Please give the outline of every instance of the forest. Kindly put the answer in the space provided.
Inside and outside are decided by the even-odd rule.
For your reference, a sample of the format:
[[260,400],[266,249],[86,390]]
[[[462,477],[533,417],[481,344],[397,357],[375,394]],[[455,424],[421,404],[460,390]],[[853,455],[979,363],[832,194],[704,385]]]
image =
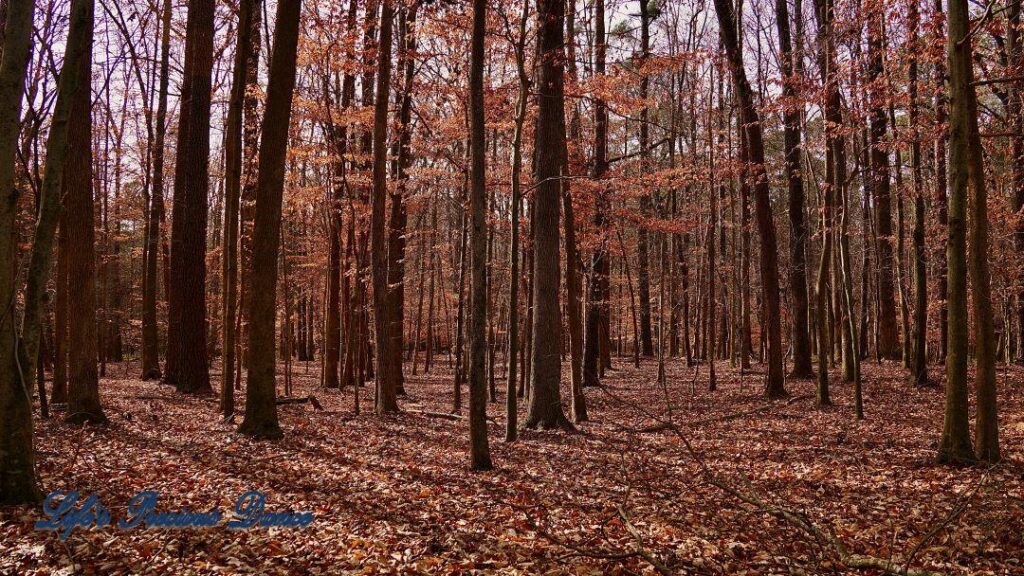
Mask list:
[[912,576],[1024,574],[1024,24],[1017,0],[0,0],[0,488],[0,574],[846,574]]

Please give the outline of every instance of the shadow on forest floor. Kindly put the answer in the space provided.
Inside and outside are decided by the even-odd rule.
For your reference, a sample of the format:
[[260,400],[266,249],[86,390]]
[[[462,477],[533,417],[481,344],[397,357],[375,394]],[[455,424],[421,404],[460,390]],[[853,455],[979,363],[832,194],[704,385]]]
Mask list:
[[[72,573],[72,563],[83,573],[202,573],[256,571],[260,573],[609,573],[650,570],[615,507],[622,504],[638,530],[645,550],[668,566],[715,574],[832,572],[834,559],[810,546],[781,520],[754,512],[701,479],[699,467],[670,432],[636,433],[666,416],[666,392],[673,418],[715,475],[802,512],[843,539],[854,552],[900,561],[973,490],[968,507],[922,545],[913,564],[952,574],[1024,573],[1024,372],[1015,368],[998,372],[1004,463],[995,469],[938,467],[931,464],[942,422],[942,391],[909,387],[899,365],[864,363],[866,421],[852,419],[851,387],[832,379],[833,409],[814,409],[814,380],[790,380],[791,399],[761,410],[761,376],[717,364],[718,391],[707,392],[706,366],[696,375],[680,361],[667,364],[667,392],[657,386],[655,364],[647,360],[639,370],[623,359],[607,376],[605,389],[586,388],[590,422],[579,424],[583,434],[526,431],[516,443],[504,443],[504,386],[499,369],[498,404],[488,404],[494,472],[469,472],[467,423],[429,415],[450,411],[453,391],[450,371],[405,377],[415,412],[381,419],[372,413],[372,385],[361,389],[363,414],[354,415],[352,390],[319,390],[319,365],[293,365],[295,396],[315,395],[324,408],[292,403],[278,407],[285,440],[255,443],[239,436],[216,414],[216,398],[188,398],[159,383],[107,377],[100,392],[112,424],[98,428],[76,428],[56,418],[36,422],[39,472],[44,490],[95,491],[117,519],[124,516],[128,499],[142,489],[160,491],[160,510],[229,510],[241,493],[254,488],[268,493],[268,510],[312,510],[317,518],[309,528],[296,530],[76,530],[64,545],[53,532],[36,532],[31,524],[42,517],[39,507],[0,508],[0,573]],[[562,399],[569,398],[567,367]]]

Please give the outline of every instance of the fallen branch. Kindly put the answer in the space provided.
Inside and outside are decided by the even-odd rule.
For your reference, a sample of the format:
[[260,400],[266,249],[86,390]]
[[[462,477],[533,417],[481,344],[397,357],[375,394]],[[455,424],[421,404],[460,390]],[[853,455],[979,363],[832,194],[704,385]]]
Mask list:
[[[753,409],[734,413],[717,417],[694,421],[687,424],[690,428],[716,423],[734,420],[769,410],[770,408],[780,405],[777,403],[768,403]],[[637,432],[642,433],[653,433],[673,430],[677,425],[670,421],[665,421],[639,429]],[[810,397],[810,395],[799,395],[791,398],[782,405],[787,406],[799,401]]]
[[673,574],[674,572],[647,550],[644,545],[643,538],[638,529],[633,525],[629,516],[624,508],[620,503],[616,508],[625,528],[634,539],[636,543],[636,553],[654,567],[660,574],[665,575]]
[[308,403],[312,404],[315,409],[319,410],[323,410],[323,407],[316,397],[310,394],[309,396],[292,398],[288,397],[284,398],[280,398],[275,401],[277,405],[297,404]]
[[[421,410],[405,410],[405,414],[410,414],[433,418],[437,418],[455,421],[461,421],[469,419],[465,415],[444,412],[440,412]],[[496,420],[490,417],[487,417],[487,422],[496,424]]]

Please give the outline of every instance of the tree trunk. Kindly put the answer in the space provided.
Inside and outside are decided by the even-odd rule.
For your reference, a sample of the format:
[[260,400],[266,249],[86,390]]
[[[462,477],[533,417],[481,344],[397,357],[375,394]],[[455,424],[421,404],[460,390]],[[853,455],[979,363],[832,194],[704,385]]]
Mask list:
[[[579,423],[588,420],[583,384],[582,366],[583,344],[582,298],[581,293],[579,263],[576,239],[576,226],[573,209],[573,200],[571,190],[572,169],[575,164],[569,154],[568,141],[575,143],[581,141],[579,112],[574,108],[570,124],[566,150],[563,153],[563,176],[562,199],[564,208],[566,289],[570,347],[570,368],[572,399],[570,412],[573,422]],[[566,44],[568,77],[575,86],[578,81],[576,67],[575,44],[575,0],[567,0],[566,33],[568,37]]]
[[[522,153],[523,131],[529,96],[529,79],[526,72],[525,57],[526,29],[530,3],[524,3],[519,23],[518,37],[515,49],[518,83],[518,94],[512,150],[511,201],[511,229],[509,254],[510,264],[508,336],[509,337],[508,372],[506,391],[506,427],[505,442],[515,441],[518,435],[517,424],[517,361],[519,347],[520,222]],[[600,4],[604,0],[596,0]]]
[[67,174],[76,176],[63,181],[68,251],[67,283],[73,289],[68,291],[68,420],[73,423],[103,423],[107,421],[100,404],[97,365],[97,328],[96,267],[92,164],[91,70],[92,34],[94,16],[92,0],[84,2],[87,6],[85,46],[77,68],[78,88],[75,92],[68,129],[68,146],[76,152],[66,157],[64,169]]
[[241,0],[239,6],[239,18],[234,66],[225,135],[225,200],[223,266],[222,274],[223,290],[223,351],[220,408],[226,418],[234,412],[236,326],[238,279],[238,243],[239,209],[242,179],[242,118],[248,65],[252,48],[251,37],[251,26],[252,12],[259,7],[251,0]]
[[[955,124],[964,131],[961,137],[966,139],[966,172],[973,193],[969,197],[970,223],[968,244],[970,248],[969,269],[972,293],[975,339],[977,408],[975,422],[976,458],[984,462],[997,463],[1000,459],[996,374],[997,342],[994,333],[991,285],[986,184],[984,169],[984,155],[978,125],[978,104],[974,85],[972,43],[968,36],[968,9],[965,0],[951,0],[950,5],[950,38],[965,39],[957,41],[955,56],[963,64],[954,71],[953,58],[950,63],[950,77],[951,93],[960,96],[966,108],[961,114],[953,113],[951,120],[951,131]],[[954,31],[953,19],[958,21]],[[960,27],[961,18],[964,24]]]
[[[650,216],[651,204],[650,192],[645,191],[640,198],[640,208],[641,220],[638,227],[637,236],[638,266],[638,287],[640,334],[642,355],[646,357],[654,356],[651,323],[648,227],[647,220]],[[643,64],[649,56],[649,0],[639,0],[640,10],[640,20],[641,44],[638,64],[641,68],[639,99],[644,102],[648,98],[649,77],[642,70]],[[648,107],[644,105],[640,110],[639,129],[640,174],[646,173],[649,161],[649,144]]]
[[[47,166],[41,188],[38,214],[27,273],[21,343],[16,342],[14,326],[0,330],[0,341],[4,356],[0,358],[0,375],[5,381],[0,388],[0,413],[4,414],[0,440],[0,503],[20,503],[38,500],[41,495],[36,484],[31,415],[31,384],[34,380],[45,288],[52,258],[52,246],[61,210],[61,190],[68,145],[68,127],[80,81],[80,63],[87,51],[92,33],[92,0],[76,0],[71,4],[69,32],[45,154]],[[31,3],[11,2],[5,30],[5,43],[0,69],[0,125],[10,137],[0,138],[1,190],[8,190],[0,217],[0,243],[0,284],[0,296],[13,307],[15,271],[15,237],[13,233],[17,199],[13,173],[17,132],[25,69],[29,57],[33,7]],[[13,309],[3,317],[14,321]]]
[[977,111],[972,83],[971,42],[967,38],[969,26],[969,14],[966,0],[953,0],[948,4],[947,29],[947,41],[949,76],[950,114],[949,120],[950,176],[947,255],[949,324],[948,351],[946,359],[946,394],[943,430],[938,455],[939,462],[957,463],[973,460],[969,424],[967,371],[969,352],[967,286],[967,240],[968,192],[970,184],[971,115]]
[[164,167],[167,107],[168,103],[171,11],[171,0],[164,0],[162,4],[158,100],[153,148],[152,190],[146,228],[146,253],[143,285],[142,320],[142,380],[161,379],[161,372],[159,358],[159,334],[157,310],[157,296],[159,291],[158,270],[160,230],[164,217]]
[[67,211],[63,211],[60,218],[58,240],[55,284],[54,321],[52,385],[51,390],[51,403],[66,403],[67,399],[68,315],[68,255],[69,249],[67,233]]
[[275,396],[276,389],[274,339],[277,272],[277,259],[281,234],[281,214],[292,97],[296,72],[296,55],[299,30],[300,0],[279,0],[278,5],[266,103],[262,124],[256,192],[256,205],[253,233],[253,265],[261,272],[251,277],[251,296],[248,310],[250,355],[244,420],[239,427],[239,433],[258,438],[279,438],[283,435],[278,423]]
[[561,407],[560,382],[561,371],[560,360],[561,324],[559,302],[560,280],[559,243],[559,220],[561,189],[560,179],[565,147],[564,80],[564,0],[538,0],[537,11],[539,73],[538,85],[546,88],[538,93],[538,106],[535,136],[535,179],[537,183],[534,196],[533,221],[533,303],[531,367],[532,377],[526,428],[572,428]]
[[248,366],[248,338],[249,332],[247,311],[249,307],[250,283],[253,267],[253,227],[255,212],[260,129],[259,102],[259,60],[262,35],[261,27],[263,16],[263,0],[252,0],[254,4],[250,22],[250,52],[246,70],[247,74],[245,96],[243,104],[243,169],[240,205],[239,246],[240,272],[239,277],[239,308],[237,337],[239,348],[236,369],[236,383],[241,380],[243,365]]
[[486,30],[486,0],[474,0],[469,82],[470,114],[471,183],[470,188],[471,232],[470,236],[472,267],[471,288],[469,387],[470,398],[469,425],[471,467],[475,470],[488,470],[493,467],[489,451],[486,412],[487,397],[485,365],[488,297],[486,278],[488,231],[486,219],[487,206],[485,160],[486,151],[483,82],[484,54],[484,42]]
[[411,116],[416,44],[416,22],[417,6],[413,4],[402,9],[400,32],[399,72],[403,75],[399,114],[399,132],[396,147],[395,160],[397,185],[391,195],[391,207],[388,244],[388,283],[391,302],[388,307],[390,332],[390,372],[394,379],[397,394],[405,394],[402,355],[404,347],[403,329],[404,323],[406,230],[408,218],[404,200],[408,178],[408,170],[412,163],[411,148],[412,130],[410,126]]
[[211,0],[189,0],[183,80],[181,94],[182,107],[179,123],[172,222],[170,273],[171,282],[168,313],[168,346],[164,380],[175,385],[183,393],[204,393],[210,391],[207,350],[206,293],[206,268],[205,257],[208,201],[209,138],[215,2]]
[[[583,367],[583,386],[596,386],[600,384],[601,364],[601,328],[604,309],[607,305],[605,293],[610,270],[607,249],[607,231],[605,227],[605,211],[607,202],[603,189],[596,193],[593,221],[594,232],[600,236],[591,259],[591,271],[586,310]],[[606,102],[597,94],[593,104],[594,128],[594,152],[592,177],[600,185],[607,169],[608,133],[608,115]],[[604,0],[594,0],[594,36],[593,41],[594,77],[604,77],[606,64],[605,9]]]
[[400,362],[401,350],[392,350],[388,311],[388,305],[393,302],[388,281],[388,266],[385,230],[385,202],[387,195],[387,144],[388,110],[390,94],[391,46],[393,11],[391,0],[382,0],[377,56],[376,93],[373,136],[373,181],[372,208],[370,232],[376,352],[376,392],[375,407],[378,414],[397,412],[397,383],[392,355],[397,354]]
[[781,330],[780,304],[776,237],[770,200],[770,186],[766,171],[762,130],[745,70],[736,32],[736,25],[731,2],[727,0],[715,0],[722,41],[726,51],[733,78],[734,91],[740,110],[740,117],[745,126],[752,177],[754,182],[755,212],[760,242],[760,262],[761,268],[764,323],[765,330],[762,339],[766,340],[768,366],[764,393],[771,399],[786,396]]
[[[796,88],[802,80],[797,73],[802,66],[794,65],[794,59],[800,57],[799,51],[794,52],[790,35],[790,22],[787,0],[776,0],[776,18],[780,47],[780,64],[783,81],[782,99],[786,106],[783,113],[785,158],[788,187],[788,203],[790,226],[790,247],[791,267],[790,282],[793,322],[792,330],[793,366],[791,378],[813,378],[808,326],[808,300],[806,274],[806,245],[807,229],[804,219],[804,193],[802,175],[800,119],[802,106],[796,102]],[[802,18],[804,14],[798,13],[796,18]]]
[[917,3],[910,3],[908,15],[908,34],[911,45],[908,51],[910,58],[908,74],[908,90],[910,99],[909,112],[910,127],[915,130],[911,144],[911,158],[914,194],[914,227],[913,232],[915,303],[914,316],[914,334],[911,371],[911,379],[916,386],[925,386],[929,384],[927,368],[927,351],[926,347],[928,303],[927,290],[927,264],[925,240],[925,208],[921,161],[921,145],[919,135],[916,131],[919,124],[917,79],[918,75],[918,55],[920,48],[918,30],[920,19],[920,12]]
[[17,260],[15,234],[18,195],[14,184],[19,125],[27,65],[31,55],[34,0],[9,0],[0,65],[0,297],[5,304],[4,312],[0,318],[0,412],[3,416],[0,420],[0,504],[20,504],[38,501],[42,496],[36,480],[31,396],[19,375],[14,307]]
[[896,359],[900,357],[894,282],[894,262],[889,158],[884,141],[888,124],[880,80],[884,73],[883,22],[885,15],[884,8],[880,5],[875,8],[875,13],[868,16],[868,84],[875,86],[868,89],[870,124],[870,173],[873,184],[877,232],[879,237],[877,260],[879,278],[878,287],[879,309],[878,313],[879,325],[878,356],[887,359]]

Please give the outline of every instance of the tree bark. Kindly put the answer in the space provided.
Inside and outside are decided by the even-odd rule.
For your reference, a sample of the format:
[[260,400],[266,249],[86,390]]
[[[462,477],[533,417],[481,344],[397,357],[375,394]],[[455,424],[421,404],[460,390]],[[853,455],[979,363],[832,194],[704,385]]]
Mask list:
[[949,194],[947,259],[948,281],[948,353],[946,359],[946,393],[943,429],[938,455],[939,462],[948,463],[973,461],[969,424],[967,372],[969,352],[967,286],[967,240],[968,192],[970,184],[971,116],[976,110],[972,82],[971,42],[968,37],[969,17],[966,0],[953,0],[948,3],[947,26],[948,75],[950,104],[949,131],[949,167],[951,180]]
[[892,218],[889,159],[884,142],[888,124],[880,80],[884,73],[883,22],[885,15],[884,8],[880,3],[868,17],[868,83],[876,86],[868,89],[870,124],[870,173],[873,184],[877,233],[879,237],[877,260],[878,267],[879,329],[878,356],[887,359],[896,359],[900,357],[894,282],[894,258],[892,240]]
[[189,0],[183,79],[181,95],[182,106],[179,122],[171,237],[170,286],[168,317],[168,345],[164,379],[185,393],[205,393],[211,391],[208,368],[206,306],[206,244],[209,177],[209,138],[215,2],[211,0]]
[[764,391],[769,398],[785,397],[784,353],[782,349],[777,243],[771,207],[769,181],[766,171],[762,130],[758,113],[755,107],[751,90],[746,74],[736,32],[736,25],[731,2],[727,0],[714,0],[720,26],[720,33],[733,78],[734,91],[740,110],[740,117],[745,126],[751,173],[754,182],[755,212],[760,242],[760,257],[764,323],[768,366]]
[[85,27],[87,32],[82,55],[77,65],[78,85],[71,108],[71,114],[68,126],[68,146],[76,152],[67,156],[64,171],[71,176],[63,181],[68,251],[67,283],[71,288],[68,293],[68,420],[73,423],[105,423],[107,419],[100,404],[97,365],[98,358],[95,235],[92,156],[91,77],[92,30],[94,17],[92,1],[86,3]]
[[14,184],[18,137],[18,126],[25,86],[26,69],[31,54],[34,7],[34,0],[9,0],[4,32],[4,42],[0,64],[0,299],[4,308],[0,321],[0,413],[3,417],[0,421],[0,504],[20,504],[38,501],[42,496],[36,480],[33,434],[31,392],[19,374],[15,321],[16,242],[14,233],[16,221],[18,194]]
[[[801,158],[800,105],[797,101],[796,88],[801,81],[796,68],[803,68],[794,64],[794,59],[800,57],[799,52],[794,52],[790,32],[790,22],[787,0],[776,0],[776,20],[780,46],[780,65],[783,78],[784,126],[784,142],[788,190],[790,230],[790,249],[791,267],[790,282],[793,322],[792,330],[793,366],[791,378],[813,378],[808,325],[808,301],[806,271],[806,245],[807,229],[804,219],[804,195]],[[797,14],[797,18],[802,18],[803,14]]]
[[159,334],[157,310],[157,298],[159,290],[158,271],[160,230],[164,217],[164,168],[167,108],[168,104],[171,0],[164,0],[162,4],[158,100],[156,115],[155,137],[153,143],[152,191],[146,228],[146,253],[143,285],[142,320],[142,380],[160,379],[162,375],[159,358]]
[[[518,34],[515,50],[518,84],[518,94],[512,150],[511,197],[511,226],[509,256],[510,264],[508,336],[509,340],[508,363],[508,373],[506,387],[506,425],[505,442],[511,442],[517,440],[517,402],[518,398],[517,387],[519,344],[520,224],[522,153],[523,130],[527,111],[530,83],[527,75],[525,59],[526,29],[530,3],[524,3],[519,23]],[[596,0],[601,4],[603,0]]]
[[[596,386],[600,385],[601,363],[601,326],[607,304],[605,295],[610,271],[607,247],[607,231],[605,227],[605,212],[607,201],[603,189],[596,193],[593,220],[593,227],[599,239],[591,259],[591,271],[586,310],[583,367],[583,386]],[[599,93],[595,98],[593,106],[594,125],[593,164],[592,177],[600,186],[608,167],[607,157],[608,145],[608,119],[607,104]],[[606,66],[605,12],[605,0],[594,0],[594,36],[593,40],[594,76],[600,78],[604,77]]]
[[565,145],[564,83],[564,0],[538,0],[537,12],[539,74],[538,106],[535,135],[535,176],[536,186],[533,211],[533,303],[531,367],[532,377],[526,428],[572,428],[561,407],[560,378],[561,319],[559,304],[560,278],[559,245],[559,205],[562,187],[560,181]]
[[239,433],[258,438],[280,438],[282,434],[278,421],[275,397],[276,387],[274,337],[277,272],[276,260],[279,252],[281,232],[281,215],[292,98],[296,73],[296,60],[301,0],[279,0],[278,5],[266,103],[262,124],[262,139],[259,154],[259,167],[256,188],[256,205],[253,233],[253,265],[261,272],[252,276],[249,315],[249,342],[250,350],[245,417],[238,429]]
[[[583,341],[582,300],[580,282],[579,262],[576,239],[576,226],[571,188],[572,169],[575,164],[569,153],[568,142],[580,142],[580,121],[578,110],[574,107],[569,129],[569,136],[566,150],[562,153],[564,162],[562,199],[564,212],[565,243],[566,290],[570,348],[571,401],[570,412],[572,420],[577,423],[587,421],[588,417],[584,392],[582,371]],[[575,43],[575,0],[567,0],[566,31],[568,38],[566,45],[567,76],[575,86],[578,81],[576,68]]]
[[387,251],[385,232],[385,201],[387,197],[387,145],[388,107],[390,94],[391,46],[393,19],[392,0],[382,0],[377,56],[376,91],[373,136],[373,185],[370,232],[376,352],[376,390],[375,407],[378,414],[398,412],[397,400],[398,382],[394,373],[393,355],[397,355],[400,363],[401,350],[393,350],[391,344],[388,307],[393,301],[389,285]]
[[404,200],[408,179],[408,170],[412,163],[411,148],[412,130],[410,126],[415,65],[417,4],[402,8],[400,31],[399,71],[403,76],[399,113],[399,129],[394,160],[397,185],[390,197],[390,215],[388,245],[388,284],[391,303],[388,307],[390,338],[390,370],[395,382],[396,392],[405,395],[402,356],[404,345],[403,329],[404,323],[406,230],[408,217]]
[[[648,223],[646,219],[650,217],[651,203],[650,193],[645,190],[640,199],[640,211],[642,220],[639,224],[637,233],[638,269],[638,288],[641,349],[643,356],[650,357],[654,356],[651,322],[650,289]],[[644,102],[648,96],[649,77],[641,70],[649,55],[649,25],[650,21],[649,8],[649,0],[639,0],[640,10],[640,19],[641,45],[638,65],[641,67],[639,89],[639,98]],[[649,159],[649,143],[648,109],[646,105],[640,108],[639,133],[640,169],[642,175],[648,169]]]
[[470,407],[469,414],[470,458],[472,470],[490,470],[492,466],[488,443],[486,406],[487,400],[485,353],[487,345],[486,325],[488,302],[487,280],[486,276],[488,232],[486,218],[487,206],[485,160],[486,155],[483,79],[487,0],[474,0],[469,82],[471,159],[471,183],[470,188],[471,232],[470,236],[472,267],[471,282],[470,347],[469,376]]
[[222,282],[223,286],[223,351],[220,408],[225,417],[230,416],[234,411],[237,294],[238,290],[238,243],[241,187],[242,183],[242,120],[248,65],[252,48],[251,35],[252,12],[259,7],[251,0],[240,0],[235,60],[225,133],[225,210]]
[[910,58],[908,74],[908,89],[910,100],[909,111],[910,127],[914,131],[911,146],[911,158],[914,194],[914,211],[915,215],[913,234],[915,299],[914,322],[914,335],[911,370],[912,380],[916,386],[928,386],[927,351],[926,347],[928,306],[927,287],[927,262],[925,240],[925,211],[924,192],[922,183],[921,146],[918,128],[920,120],[918,116],[918,60],[917,55],[920,48],[918,32],[920,17],[920,11],[917,3],[910,3],[908,15],[908,34],[911,45],[908,51]]

